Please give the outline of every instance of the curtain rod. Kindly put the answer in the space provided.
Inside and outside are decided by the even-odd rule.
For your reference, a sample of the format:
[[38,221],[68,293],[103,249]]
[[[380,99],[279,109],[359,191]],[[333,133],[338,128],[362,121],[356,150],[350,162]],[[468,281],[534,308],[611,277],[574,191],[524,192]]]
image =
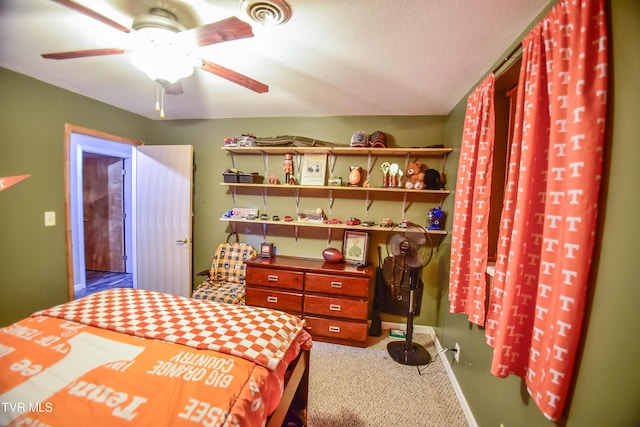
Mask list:
[[499,64],[493,69],[492,73],[497,77],[498,71],[504,71],[502,70],[501,70],[510,60],[522,55],[522,45],[518,44],[512,51],[507,54],[503,60],[501,60]]

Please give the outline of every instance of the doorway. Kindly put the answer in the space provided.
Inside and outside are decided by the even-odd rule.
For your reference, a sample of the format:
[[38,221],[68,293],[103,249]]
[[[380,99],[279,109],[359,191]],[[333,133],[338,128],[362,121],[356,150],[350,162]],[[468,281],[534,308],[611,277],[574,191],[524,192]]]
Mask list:
[[83,159],[86,154],[118,158],[122,161],[124,173],[123,191],[124,223],[125,271],[132,272],[133,287],[190,297],[192,287],[193,155],[193,145],[169,145],[143,146],[142,142],[72,125],[65,124],[65,204],[68,293],[70,301],[76,298],[76,292],[86,288],[85,219],[83,189]]
[[130,190],[125,184],[126,169],[124,157],[103,155],[83,151],[82,178],[84,223],[85,289],[75,289],[75,297],[79,298],[103,290],[115,288],[133,288],[133,275],[130,264],[127,270],[128,251],[124,236],[131,234],[126,219],[132,209],[124,203]]
[[66,215],[67,229],[68,294],[70,300],[75,299],[76,295],[85,295],[87,286],[87,271],[91,277],[95,277],[94,271],[130,274],[128,280],[136,288],[134,244],[131,238],[133,225],[131,212],[133,201],[132,161],[133,151],[141,142],[67,124],[65,128]]

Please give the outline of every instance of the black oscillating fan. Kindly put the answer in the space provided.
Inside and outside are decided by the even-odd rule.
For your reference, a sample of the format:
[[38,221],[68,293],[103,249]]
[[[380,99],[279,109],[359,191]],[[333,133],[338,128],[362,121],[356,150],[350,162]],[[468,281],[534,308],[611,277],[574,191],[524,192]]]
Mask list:
[[415,296],[421,294],[421,287],[420,272],[431,260],[433,252],[433,246],[427,232],[423,227],[416,224],[401,224],[394,227],[389,233],[387,240],[387,252],[391,260],[386,264],[392,268],[390,284],[392,288],[392,297],[402,299],[401,284],[407,282],[408,275],[409,297],[407,308],[407,324],[405,341],[395,341],[388,344],[387,349],[391,357],[399,363],[412,366],[425,365],[431,360],[431,356],[423,346],[412,342],[413,326],[413,317],[419,302]]

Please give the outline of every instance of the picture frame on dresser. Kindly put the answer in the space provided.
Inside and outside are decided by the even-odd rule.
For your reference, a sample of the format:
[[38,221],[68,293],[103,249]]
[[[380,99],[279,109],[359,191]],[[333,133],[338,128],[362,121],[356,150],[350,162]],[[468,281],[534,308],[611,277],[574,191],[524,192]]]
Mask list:
[[367,264],[368,244],[369,234],[366,232],[346,230],[344,234],[342,251],[345,262],[352,264]]

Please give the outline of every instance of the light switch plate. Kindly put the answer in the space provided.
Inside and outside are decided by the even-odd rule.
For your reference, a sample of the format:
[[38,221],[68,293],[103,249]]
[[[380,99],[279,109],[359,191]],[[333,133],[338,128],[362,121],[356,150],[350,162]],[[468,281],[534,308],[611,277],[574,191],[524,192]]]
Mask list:
[[45,226],[55,226],[56,224],[56,218],[55,211],[46,211],[48,212],[44,212],[44,220]]

